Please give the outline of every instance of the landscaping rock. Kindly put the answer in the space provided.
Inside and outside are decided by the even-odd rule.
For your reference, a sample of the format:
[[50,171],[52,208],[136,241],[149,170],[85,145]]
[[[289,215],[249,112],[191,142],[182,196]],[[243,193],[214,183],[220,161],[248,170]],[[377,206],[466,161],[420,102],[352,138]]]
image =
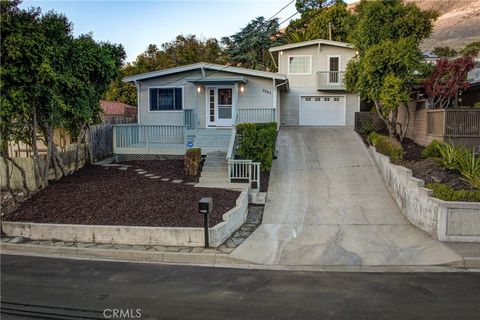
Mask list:
[[151,176],[148,178],[153,179],[158,179],[162,177],[158,176]]
[[172,180],[172,183],[180,183],[183,181],[181,180]]
[[145,174],[145,177],[149,177],[154,176],[154,174]]

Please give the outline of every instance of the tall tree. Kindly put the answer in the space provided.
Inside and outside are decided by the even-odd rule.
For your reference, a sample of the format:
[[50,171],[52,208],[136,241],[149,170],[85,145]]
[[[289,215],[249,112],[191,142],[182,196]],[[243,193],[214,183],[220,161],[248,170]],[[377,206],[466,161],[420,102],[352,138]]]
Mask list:
[[480,41],[475,41],[477,42],[472,42],[466,45],[460,52],[460,54],[467,56],[466,55],[477,57],[480,53]]
[[437,15],[434,11],[422,11],[413,3],[405,3],[400,0],[367,1],[363,0],[356,6],[356,23],[352,35],[352,41],[359,53],[358,57],[348,62],[346,77],[347,90],[358,93],[363,97],[374,102],[378,115],[385,123],[392,137],[403,139],[409,119],[407,111],[407,125],[403,127],[397,123],[398,106],[406,103],[405,99],[409,94],[409,84],[415,79],[417,71],[421,69],[422,56],[418,46],[421,41],[430,35],[433,22]]
[[[67,128],[73,134],[81,132],[84,128],[98,119],[100,97],[112,79],[116,76],[125,54],[122,46],[95,42],[89,34],[74,39],[71,24],[65,16],[52,12],[42,15],[40,9],[22,10],[18,8],[19,1],[2,3],[1,27],[2,31],[1,46],[2,59],[1,64],[2,155],[8,156],[6,147],[9,141],[22,141],[33,149],[37,186],[46,185],[50,166],[64,174],[63,164],[53,141],[53,130],[58,127]],[[41,138],[48,147],[47,158],[43,166],[40,160],[37,142]],[[15,166],[14,159],[9,159]]]
[[228,55],[229,62],[234,65],[249,68],[263,70],[267,69],[272,66],[273,62],[270,57],[268,50],[271,46],[278,44],[278,31],[279,27],[278,18],[267,20],[263,17],[258,17],[249,23],[239,32],[229,37],[223,37],[221,42],[226,46],[225,51]]
[[291,22],[287,28],[287,42],[294,42],[299,37],[305,40],[321,39],[330,39],[330,34],[332,40],[339,41],[347,41],[348,36],[350,31],[353,26],[353,18],[351,12],[347,8],[347,4],[342,0],[325,0],[323,1],[297,1],[297,11],[302,14],[300,18]]

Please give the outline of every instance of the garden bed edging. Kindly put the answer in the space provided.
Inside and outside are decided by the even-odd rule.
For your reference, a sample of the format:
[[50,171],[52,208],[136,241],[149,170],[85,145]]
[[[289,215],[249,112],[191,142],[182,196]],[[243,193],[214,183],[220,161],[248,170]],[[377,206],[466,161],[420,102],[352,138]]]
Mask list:
[[[185,246],[204,246],[204,228],[164,227],[124,226],[116,226],[61,224],[17,222],[2,221],[2,230],[8,236],[20,236],[34,240],[57,240],[67,242],[87,242],[111,244],[146,245]],[[247,220],[248,208],[248,191],[242,191],[236,202],[236,206],[223,215],[223,221],[213,227],[209,228],[209,241],[211,247],[216,247],[220,245]]]
[[431,235],[435,239],[451,242],[480,242],[480,202],[461,202],[445,201],[432,197],[432,190],[428,189],[424,187],[425,182],[412,176],[412,171],[402,166],[392,164],[389,157],[379,153],[371,145],[368,149],[387,186],[400,209],[402,213],[408,220],[412,224]]

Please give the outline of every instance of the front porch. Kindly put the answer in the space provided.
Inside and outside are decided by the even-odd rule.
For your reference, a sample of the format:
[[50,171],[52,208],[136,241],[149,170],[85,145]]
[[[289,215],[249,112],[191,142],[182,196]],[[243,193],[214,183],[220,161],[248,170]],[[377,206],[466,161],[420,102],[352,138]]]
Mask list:
[[184,155],[187,148],[198,147],[202,148],[204,154],[208,151],[220,151],[227,152],[229,143],[233,132],[231,129],[237,124],[242,123],[257,123],[276,122],[276,110],[273,108],[240,108],[237,112],[233,111],[232,119],[232,125],[228,127],[199,128],[199,117],[196,108],[183,109],[183,124],[179,125],[156,125],[128,124],[114,125],[113,140],[113,152],[117,155],[126,154],[149,155]]

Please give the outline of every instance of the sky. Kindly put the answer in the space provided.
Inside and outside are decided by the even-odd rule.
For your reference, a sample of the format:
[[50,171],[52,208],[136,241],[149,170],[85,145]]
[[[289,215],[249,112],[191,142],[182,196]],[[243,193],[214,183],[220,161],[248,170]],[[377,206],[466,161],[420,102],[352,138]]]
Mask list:
[[202,38],[214,37],[218,39],[236,33],[250,21],[259,16],[270,18],[288,4],[286,8],[277,15],[280,22],[285,21],[281,26],[287,26],[289,17],[296,13],[295,2],[290,0],[245,0],[241,1],[233,0],[216,0],[212,1],[192,0],[188,1],[180,0],[175,1],[161,0],[64,0],[60,1],[44,0],[24,0],[20,8],[39,7],[45,12],[52,10],[65,14],[73,24],[75,36],[91,32],[96,40],[122,44],[127,54],[127,61],[132,61],[151,44],[161,45],[174,39],[179,34],[187,35],[194,34]]

